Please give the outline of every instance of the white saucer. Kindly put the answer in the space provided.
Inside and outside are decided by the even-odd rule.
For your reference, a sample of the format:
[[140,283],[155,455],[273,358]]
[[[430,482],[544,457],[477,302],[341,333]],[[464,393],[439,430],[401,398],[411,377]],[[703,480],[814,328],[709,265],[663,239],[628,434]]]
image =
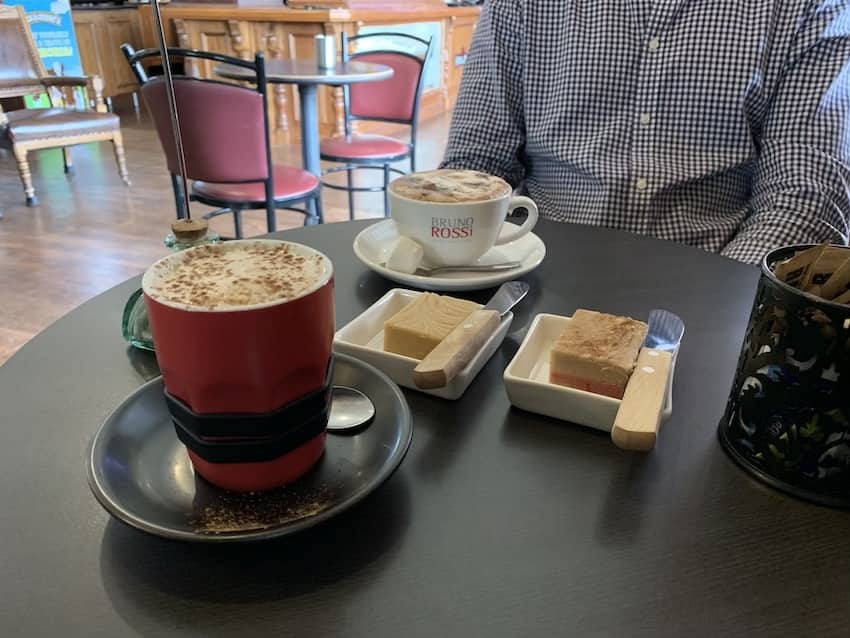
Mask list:
[[482,265],[516,261],[521,263],[514,269],[490,272],[451,272],[433,276],[424,276],[403,273],[389,269],[384,266],[398,236],[396,225],[391,218],[372,225],[360,232],[354,240],[353,247],[356,256],[371,270],[393,281],[416,288],[435,291],[452,291],[475,290],[490,288],[519,277],[535,269],[545,257],[546,249],[542,240],[532,232],[510,243],[493,247],[474,263]]

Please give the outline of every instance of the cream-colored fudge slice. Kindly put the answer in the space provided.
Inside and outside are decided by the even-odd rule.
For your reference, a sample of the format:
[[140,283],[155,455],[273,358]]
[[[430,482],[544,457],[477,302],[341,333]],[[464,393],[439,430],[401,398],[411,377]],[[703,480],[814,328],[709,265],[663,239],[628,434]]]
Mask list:
[[454,329],[463,320],[479,307],[477,303],[431,293],[424,293],[384,323],[384,350],[418,359],[422,359]]

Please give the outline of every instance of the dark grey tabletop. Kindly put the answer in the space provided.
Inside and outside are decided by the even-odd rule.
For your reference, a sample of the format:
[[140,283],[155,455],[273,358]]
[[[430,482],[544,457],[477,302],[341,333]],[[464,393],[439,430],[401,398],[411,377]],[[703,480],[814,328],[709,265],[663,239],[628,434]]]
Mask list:
[[[333,69],[320,69],[315,61],[303,59],[288,60],[270,59],[265,61],[267,80],[271,83],[289,83],[305,85],[327,84],[332,85],[379,81],[390,78],[393,74],[393,69],[385,65],[353,61],[344,64],[338,62]],[[231,79],[254,79],[256,74],[252,70],[224,64],[215,67],[214,72],[219,75]]]
[[[527,278],[534,290],[518,309],[511,334],[462,399],[454,403],[407,391],[415,422],[414,440],[405,462],[387,483],[352,511],[314,530],[281,541],[241,546],[193,546],[148,536],[109,519],[88,491],[83,460],[88,440],[117,402],[158,371],[152,356],[126,349],[119,330],[122,305],[139,280],[125,283],[81,306],[31,341],[0,370],[0,539],[0,628],[8,636],[236,635],[412,637],[477,636],[847,636],[850,629],[850,514],[797,501],[751,479],[727,458],[717,442],[716,427],[724,408],[756,284],[756,269],[690,248],[605,230],[541,222],[536,231],[550,246],[546,261]],[[510,409],[500,377],[536,312],[567,314],[581,306],[642,317],[659,305],[682,315],[687,329],[677,365],[673,414],[652,454],[628,453],[615,448],[606,434]],[[284,235],[324,251],[336,261],[338,324],[345,323],[393,286],[356,263],[350,245],[362,222],[301,229]]]

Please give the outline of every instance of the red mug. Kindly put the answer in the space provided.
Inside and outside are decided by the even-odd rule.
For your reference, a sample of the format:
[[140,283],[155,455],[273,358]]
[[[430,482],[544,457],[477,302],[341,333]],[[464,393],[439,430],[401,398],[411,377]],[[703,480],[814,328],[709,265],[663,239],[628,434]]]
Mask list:
[[[192,253],[210,247],[197,247],[167,256],[150,267],[143,277],[143,289],[157,358],[167,392],[199,415],[271,413],[323,387],[331,357],[334,326],[333,268],[330,259],[312,248],[297,243],[255,239],[225,242],[217,250],[236,250],[258,243],[279,245],[285,243],[294,254],[316,260],[320,275],[307,289],[294,297],[250,305],[209,309],[163,299],[151,290],[161,277]],[[270,461],[238,463],[213,463],[188,450],[195,471],[214,485],[234,491],[258,491],[282,486],[295,480],[313,467],[324,451],[325,431],[298,447]]]

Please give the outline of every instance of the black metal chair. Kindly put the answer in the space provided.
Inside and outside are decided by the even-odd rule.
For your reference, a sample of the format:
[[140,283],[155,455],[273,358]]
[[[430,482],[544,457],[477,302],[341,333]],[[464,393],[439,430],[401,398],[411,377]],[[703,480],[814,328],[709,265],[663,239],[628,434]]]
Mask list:
[[[342,60],[368,62],[390,66],[394,72],[391,78],[379,82],[344,86],[345,135],[323,140],[320,145],[320,155],[322,160],[344,164],[324,171],[323,175],[346,171],[347,180],[344,186],[323,180],[323,186],[348,192],[349,218],[354,219],[354,192],[384,192],[384,215],[388,215],[388,200],[387,189],[392,173],[405,174],[402,170],[393,167],[392,163],[409,158],[411,172],[415,171],[415,154],[419,108],[424,76],[423,72],[431,47],[431,41],[403,33],[380,32],[349,37],[342,33]],[[357,120],[397,123],[410,126],[410,142],[382,135],[354,135],[350,123]],[[383,182],[381,186],[355,187],[353,183],[353,170],[363,168],[383,171]],[[394,42],[423,50],[422,55],[386,48],[380,42],[390,37]],[[378,42],[379,48],[369,49],[363,48],[363,43]],[[354,52],[349,51],[352,44],[358,49]]]
[[[272,163],[264,57],[258,52],[252,62],[205,51],[177,48],[168,48],[170,60],[197,58],[248,68],[256,72],[256,87],[183,76],[174,76],[174,91],[179,114],[188,179],[192,179],[190,199],[219,209],[205,215],[206,219],[222,214],[233,213],[235,237],[242,238],[242,210],[265,208],[268,232],[276,231],[276,209],[294,210],[305,214],[305,225],[322,223],[321,182],[315,175],[299,168]],[[125,43],[121,48],[141,86],[141,92],[154,120],[167,161],[174,191],[178,218],[185,216],[186,203],[179,174],[180,168],[173,133],[164,77],[149,77],[142,60],[160,57],[159,49],[146,49],[137,52]],[[306,209],[293,207],[304,202]]]

